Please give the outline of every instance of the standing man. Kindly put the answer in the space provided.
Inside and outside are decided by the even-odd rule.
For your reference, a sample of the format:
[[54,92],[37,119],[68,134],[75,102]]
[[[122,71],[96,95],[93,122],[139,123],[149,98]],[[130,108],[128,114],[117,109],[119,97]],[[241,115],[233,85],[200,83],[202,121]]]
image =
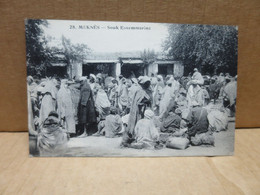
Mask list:
[[130,110],[128,122],[128,125],[125,132],[124,133],[121,145],[124,146],[129,146],[134,139],[134,130],[137,122],[144,117],[144,113],[147,107],[151,107],[152,99],[152,95],[150,90],[150,86],[151,82],[149,78],[150,77],[144,76],[140,79],[139,83],[141,87],[140,90],[137,90],[134,95],[133,98]]
[[204,84],[204,80],[201,74],[196,67],[195,69],[194,67],[194,72],[192,76],[192,79],[190,79],[194,81],[194,80],[198,83],[196,84],[203,85]]
[[82,82],[81,80],[80,98],[79,102],[78,111],[79,129],[80,128],[78,133],[77,131],[77,135],[80,135],[80,137],[84,137],[88,135],[88,134],[92,134],[97,131],[97,124],[96,126],[97,120],[95,106],[95,105],[91,88],[87,80],[83,80]]

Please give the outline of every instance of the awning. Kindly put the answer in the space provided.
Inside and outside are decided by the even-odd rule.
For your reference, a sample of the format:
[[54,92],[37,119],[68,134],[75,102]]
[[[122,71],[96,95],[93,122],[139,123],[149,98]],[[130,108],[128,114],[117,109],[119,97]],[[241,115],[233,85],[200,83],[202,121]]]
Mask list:
[[96,63],[99,64],[97,63],[105,64],[112,63],[116,63],[119,61],[117,60],[85,60],[84,59],[83,64],[91,64]]
[[130,60],[122,60],[122,63],[125,64],[142,64],[145,62],[143,60],[133,59],[135,60],[128,59]]
[[159,65],[162,64],[173,64],[177,62],[175,61],[165,61],[161,60],[159,61],[155,61],[154,63]]

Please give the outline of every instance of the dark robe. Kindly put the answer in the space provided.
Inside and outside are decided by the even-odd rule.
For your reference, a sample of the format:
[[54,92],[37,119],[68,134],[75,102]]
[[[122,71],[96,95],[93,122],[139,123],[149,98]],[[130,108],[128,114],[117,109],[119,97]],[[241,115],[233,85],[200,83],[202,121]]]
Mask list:
[[78,116],[79,124],[86,124],[95,123],[97,122],[97,118],[96,113],[94,101],[92,91],[89,84],[87,80],[85,80],[82,85],[80,91],[80,97],[78,109]]
[[178,115],[172,112],[170,112],[168,116],[164,119],[161,125],[161,128],[160,128],[162,132],[173,133],[176,131],[178,131],[180,129],[181,117]]
[[218,99],[219,91],[220,93],[220,88],[219,84],[215,83],[211,83],[209,86],[209,90],[207,91],[209,91],[210,99],[214,99],[214,100]]
[[197,134],[199,134],[204,133],[208,131],[209,123],[207,116],[207,110],[201,107],[193,107],[190,111],[190,112],[187,118],[188,131],[188,135],[190,136],[194,136]]

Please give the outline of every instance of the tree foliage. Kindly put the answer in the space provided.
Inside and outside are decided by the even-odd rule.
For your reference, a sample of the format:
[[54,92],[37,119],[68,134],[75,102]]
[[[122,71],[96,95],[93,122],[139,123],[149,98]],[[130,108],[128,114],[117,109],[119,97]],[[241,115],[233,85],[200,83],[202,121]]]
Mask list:
[[26,21],[25,25],[26,27],[26,45],[27,65],[27,69],[28,75],[37,75],[40,77],[46,76],[46,71],[48,66],[52,66],[54,64],[61,63],[65,63],[69,69],[69,73],[73,72],[72,71],[72,67],[73,63],[82,62],[87,56],[90,52],[89,47],[85,44],[75,44],[71,42],[71,40],[63,36],[59,39],[46,35],[43,29],[48,27],[48,22],[45,20],[38,20],[30,19]]
[[[91,51],[91,49],[85,44],[73,44],[70,39],[66,38],[67,37],[62,36],[62,44],[64,48],[64,53],[68,66],[69,70],[69,74],[73,74],[72,73],[72,68],[73,64],[80,62],[82,63],[84,59],[86,59],[88,55]],[[70,75],[71,78],[72,75]]]
[[64,48],[64,52],[67,59],[69,63],[72,62],[81,62],[85,59],[86,59],[88,55],[91,51],[91,49],[85,44],[75,44],[71,42],[71,40],[63,36],[62,37],[62,44]]
[[44,43],[45,45],[42,26],[48,26],[48,22],[45,20],[41,20],[37,19],[37,20],[32,19],[28,19],[25,23],[26,41],[26,48],[27,66],[27,70],[29,75],[33,75],[42,74],[45,70],[45,64],[48,59],[48,57],[45,49],[44,48]]
[[141,59],[145,62],[148,63],[155,61],[158,56],[158,54],[153,50],[147,49],[143,49],[145,50],[141,52],[140,55]]
[[193,68],[197,67],[203,74],[207,73],[212,74],[216,74],[220,72],[228,72],[233,75],[237,74],[237,46],[238,42],[237,37],[237,28],[234,26],[224,26],[202,25],[186,25],[180,24],[178,25],[169,25],[168,29],[169,35],[164,44],[164,49],[168,56],[177,60],[181,60],[185,67],[185,72],[186,74],[192,71]]

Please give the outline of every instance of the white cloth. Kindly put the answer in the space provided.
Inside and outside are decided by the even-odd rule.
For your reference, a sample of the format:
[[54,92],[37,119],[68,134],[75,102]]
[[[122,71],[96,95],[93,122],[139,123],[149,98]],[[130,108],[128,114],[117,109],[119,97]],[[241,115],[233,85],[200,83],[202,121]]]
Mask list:
[[235,81],[231,81],[233,82],[229,82],[224,88],[224,96],[226,96],[230,101],[230,105],[236,104],[235,103],[235,102],[237,94],[237,82]]
[[159,138],[159,133],[154,124],[152,120],[148,119],[142,119],[137,122],[134,132],[135,134],[135,142],[138,144],[145,144],[147,148],[148,147],[151,147],[155,145],[155,143]]
[[194,85],[190,85],[190,87],[189,87],[187,95],[188,107],[192,107],[192,102],[195,101],[200,105],[198,106],[204,106],[204,102],[205,100],[203,91],[199,85],[198,85],[195,87],[192,86]]
[[214,131],[218,131],[216,132],[222,131],[227,129],[228,123],[228,112],[224,111],[216,110],[214,110],[210,112],[207,117],[208,117],[209,125],[209,127]]
[[203,85],[204,84],[204,80],[201,74],[202,73],[196,72],[195,71],[192,77],[193,82],[194,81],[196,81],[197,84]]
[[72,98],[70,90],[69,90],[62,82],[60,90],[58,91],[57,98],[57,107],[58,105],[57,112],[59,115],[60,120],[61,119],[65,119],[65,122],[64,126],[67,132],[70,133],[76,133],[75,124],[75,119],[74,117],[75,113],[75,109],[72,100]]
[[163,96],[160,102],[159,113],[160,117],[161,116],[166,112],[171,100],[174,99],[175,95],[174,93],[174,89],[172,87],[168,86],[167,86],[163,89],[162,96]]
[[54,83],[50,80],[48,80],[42,91],[43,96],[44,95],[41,102],[41,106],[39,115],[40,125],[41,125],[48,116],[51,111],[56,111],[56,103],[57,93],[57,89]]

